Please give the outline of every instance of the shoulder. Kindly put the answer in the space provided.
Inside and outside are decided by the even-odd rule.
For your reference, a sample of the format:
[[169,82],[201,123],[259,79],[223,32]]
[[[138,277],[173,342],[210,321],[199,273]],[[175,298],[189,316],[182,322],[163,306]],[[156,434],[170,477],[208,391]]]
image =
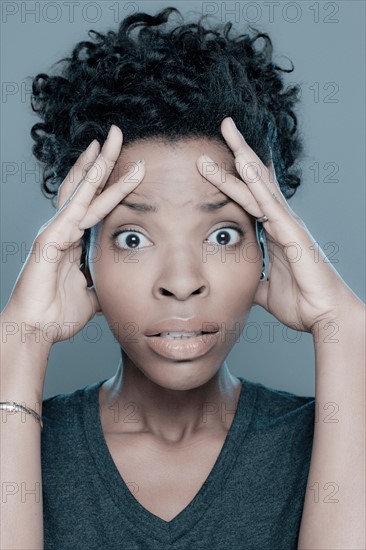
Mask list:
[[290,411],[299,407],[305,406],[315,402],[315,396],[302,395],[279,389],[259,383],[254,383],[257,387],[257,392],[258,398],[263,404],[270,403],[281,408],[282,409]]
[[314,421],[315,407],[315,396],[302,395],[264,385],[264,384],[256,382],[250,382],[256,392],[253,420],[258,427],[274,423],[286,425],[287,429],[292,423],[294,426],[301,425],[307,425],[312,426]]
[[56,394],[43,400],[42,403],[42,416],[43,420],[50,421],[61,419],[61,415],[62,415],[67,411],[72,411],[79,403],[80,398],[85,388],[80,388],[69,392]]
[[99,387],[104,381],[104,380],[87,385],[72,391],[56,394],[42,400],[42,419],[45,427],[57,424],[57,426],[68,425],[71,423],[75,423],[76,419],[81,416],[82,412],[84,406],[89,407],[95,399]]

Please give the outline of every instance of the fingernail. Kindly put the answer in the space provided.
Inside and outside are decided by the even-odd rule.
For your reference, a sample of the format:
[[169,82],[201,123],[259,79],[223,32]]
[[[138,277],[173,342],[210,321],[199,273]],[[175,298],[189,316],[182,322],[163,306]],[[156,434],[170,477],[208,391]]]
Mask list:
[[114,125],[111,125],[110,129],[107,136],[107,139],[110,137],[113,132],[113,129]]
[[108,133],[107,138],[108,139],[115,130],[115,129],[119,129],[121,132],[123,137],[123,133],[122,131],[117,125],[113,124],[112,124]]
[[97,146],[99,146],[99,143],[95,138],[89,145],[86,150],[88,152],[95,152],[93,151],[97,150]]
[[230,116],[230,118],[232,125],[232,126],[238,133],[242,138],[245,142],[246,141],[243,135],[237,127],[234,122],[232,118]]

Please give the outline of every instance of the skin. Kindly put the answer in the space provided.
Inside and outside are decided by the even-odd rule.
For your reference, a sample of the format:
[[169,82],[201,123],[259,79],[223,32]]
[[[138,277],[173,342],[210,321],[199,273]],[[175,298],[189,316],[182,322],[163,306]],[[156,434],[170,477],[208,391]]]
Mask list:
[[[265,167],[229,118],[221,122],[221,131],[235,158],[235,166],[243,179],[208,174],[208,181],[252,216],[268,216],[263,223],[269,257],[269,280],[252,283],[248,270],[240,283],[247,294],[238,293],[236,297],[243,304],[242,316],[251,300],[286,325],[312,334],[314,339],[316,385],[315,400],[321,410],[327,409],[329,402],[336,403],[340,412],[339,423],[315,422],[309,477],[299,535],[298,549],[343,548],[365,548],[365,504],[362,490],[365,480],[365,373],[364,362],[365,306],[346,284],[319,249],[320,261],[314,259],[314,240],[304,222],[289,207],[276,180],[273,166]],[[80,256],[68,257],[69,249],[81,252],[80,240],[84,230],[105,219],[130,192],[148,180],[120,184],[120,180],[101,193],[121,149],[122,131],[114,126],[101,152],[110,169],[102,171],[100,179],[84,178],[84,165],[89,161],[100,167],[99,144],[94,141],[60,186],[58,197],[58,212],[38,232],[34,243],[42,247],[53,242],[62,253],[59,262],[37,261],[31,253],[19,276],[2,320],[23,323],[34,332],[56,319],[60,327],[67,323],[65,331],[55,335],[54,342],[69,339],[69,322],[79,330],[106,304],[110,321],[110,311],[120,318],[126,311],[103,297],[111,295],[119,302],[123,287],[120,281],[129,270],[125,269],[121,278],[116,276],[116,266],[107,276],[113,279],[103,294],[98,280],[98,297],[95,289],[86,287],[84,275],[80,273]],[[155,442],[168,434],[173,445],[181,445],[182,439],[171,438],[172,434],[187,440],[200,419],[194,408],[192,395],[198,396],[196,403],[202,406],[202,385],[186,387],[212,369],[214,376],[205,382],[209,397],[213,395],[212,386],[224,396],[232,396],[236,380],[229,377],[216,349],[211,362],[192,374],[191,364],[165,364],[152,373],[159,381],[151,378],[151,364],[136,365],[123,378],[119,370],[103,390],[106,404],[127,395],[128,388],[139,389],[140,423],[112,425],[116,434],[133,426],[143,439],[142,447],[125,445],[123,471],[126,479],[141,480],[141,504],[168,522],[190,502],[211,470],[222,445],[222,429],[219,444],[203,445],[185,444],[195,450],[186,462],[187,452],[156,452],[157,445],[146,445],[145,433],[154,433]],[[239,279],[226,279],[218,290],[217,283],[226,266],[219,263],[216,256],[210,256],[218,269],[208,271],[211,262],[201,266],[195,253],[206,228],[197,226],[198,237],[186,228],[186,218],[180,215],[174,222],[172,233],[150,225],[145,232],[154,232],[154,248],[145,252],[165,256],[164,271],[155,259],[144,273],[144,281],[150,281],[148,299],[141,310],[132,309],[142,326],[169,299],[164,313],[177,313],[178,305],[191,314],[199,298],[200,313],[225,316],[216,303]],[[36,346],[14,343],[7,350],[6,362],[13,368],[4,371],[7,384],[5,389],[26,387],[18,401],[42,403],[45,374],[52,342],[41,338]],[[25,445],[15,438],[17,430],[8,437],[9,449],[15,437],[14,458],[22,455],[15,448],[27,448],[27,460],[9,465],[9,479],[32,478],[41,486],[39,444],[32,446],[39,432],[37,425],[37,434],[29,431],[32,441]],[[24,527],[19,535],[17,549],[32,538],[34,548],[42,546],[42,523],[34,520],[41,517],[42,499],[36,509],[15,510]],[[314,500],[314,486],[327,487],[330,480],[340,488],[340,498],[329,507],[329,499]],[[204,437],[214,444],[215,436],[207,427],[221,429],[225,424],[209,414]],[[14,513],[5,513],[6,537],[14,546]],[[106,436],[116,466],[122,446],[120,437],[116,448]],[[176,279],[171,278],[176,266],[168,255],[167,249],[183,269]],[[286,249],[295,244],[299,253],[295,260],[287,257]],[[164,398],[148,417],[148,405],[155,406],[152,393]],[[109,264],[105,254],[92,268],[94,276],[102,264]],[[189,241],[179,239],[175,226],[188,232]],[[170,388],[173,367],[175,384],[178,372],[181,389]],[[253,163],[260,169],[261,177],[249,178]],[[222,154],[208,149],[205,142],[205,149],[219,164]],[[201,154],[195,161],[200,174],[204,172]],[[138,283],[141,289],[141,276],[131,281],[133,290]],[[133,362],[139,353],[138,340],[134,348]],[[176,175],[172,170],[173,176],[166,184],[174,186]],[[140,377],[133,388],[131,373]],[[153,311],[146,306],[159,299]],[[173,430],[168,421],[172,412],[178,413],[172,418]],[[162,495],[163,510],[155,500]],[[33,373],[32,379],[25,378],[26,370]],[[135,263],[135,274],[142,267]],[[193,290],[195,282],[201,293]],[[220,367],[215,372],[214,359]],[[182,197],[179,191],[173,198]],[[146,425],[150,432],[142,432]]]
[[[155,204],[160,207],[158,213],[135,212],[122,203],[92,229],[89,268],[101,310],[121,347],[121,361],[115,375],[101,386],[99,396],[103,430],[110,433],[123,432],[147,434],[158,445],[180,448],[197,439],[203,440],[212,434],[227,433],[233,420],[242,381],[230,374],[225,359],[240,335],[254,301],[262,268],[262,254],[256,239],[255,219],[234,200],[220,209],[208,213],[195,210],[198,204],[229,199],[199,172],[196,163],[198,155],[205,153],[223,162],[228,173],[235,174],[235,160],[231,152],[221,144],[207,139],[194,139],[170,145],[157,140],[137,142],[123,148],[104,189],[111,186],[141,158],[145,160],[145,175],[140,184],[125,198],[129,202]],[[207,354],[190,360],[171,360],[156,354],[146,344],[145,331],[155,323],[171,317],[189,318],[196,315],[218,323],[223,336]],[[236,245],[229,248],[218,241],[219,230],[232,224],[243,228],[245,233],[240,243],[241,235],[235,229],[227,229],[226,243]],[[128,247],[126,243],[132,235],[139,237],[139,249]],[[135,231],[111,239],[114,230],[131,228]],[[217,405],[215,414],[203,415],[208,403]],[[116,420],[115,410],[121,411]],[[211,244],[205,246],[206,238]],[[122,420],[128,415],[129,421]]]

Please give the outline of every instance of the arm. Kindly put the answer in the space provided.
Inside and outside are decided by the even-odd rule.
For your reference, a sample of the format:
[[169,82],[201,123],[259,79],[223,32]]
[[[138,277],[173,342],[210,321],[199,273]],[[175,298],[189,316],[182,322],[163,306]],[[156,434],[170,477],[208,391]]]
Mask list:
[[[226,142],[233,152],[238,173],[244,174],[242,181],[219,167],[219,163],[202,154],[197,160],[197,167],[204,176],[256,218],[260,216],[264,229],[269,258],[268,280],[260,281],[253,302],[263,307],[283,324],[299,331],[310,332],[314,338],[316,361],[316,401],[321,412],[327,403],[332,402],[339,406],[339,423],[325,423],[321,417],[315,425],[307,491],[300,528],[298,550],[365,550],[365,415],[365,366],[364,362],[365,306],[344,281],[328,260],[304,222],[288,205],[277,180],[273,163],[266,167],[246,141],[233,122],[229,116],[222,121],[221,129]],[[294,257],[286,253],[295,245],[298,254]],[[207,170],[208,164],[217,168],[212,172]],[[315,245],[320,256],[314,258]],[[334,327],[339,329],[335,335]],[[326,325],[328,320],[333,326]]]
[[[366,468],[365,447],[365,420],[366,416],[365,399],[365,309],[361,301],[355,300],[336,317],[328,327],[323,323],[313,331],[316,363],[316,393],[315,398],[319,408],[319,417],[315,423],[313,444],[309,474],[298,543],[298,550],[344,549],[361,550],[366,549],[365,518],[365,472]],[[329,402],[336,402],[338,412],[333,416],[339,422],[326,422],[326,414],[324,405]]]
[[[58,262],[50,262],[42,253],[38,259],[32,252],[28,257],[18,277],[7,305],[1,316],[2,339],[1,354],[1,390],[0,401],[23,402],[41,415],[44,383],[49,355],[53,343],[66,340],[80,332],[100,308],[95,289],[88,288],[84,277],[80,276],[80,267],[83,233],[96,224],[96,211],[99,219],[104,219],[141,181],[144,175],[144,164],[139,164],[139,175],[132,182],[128,180],[130,173],[120,179],[108,189],[109,200],[105,200],[102,191],[120,154],[123,136],[121,130],[113,124],[99,156],[100,144],[94,139],[71,168],[59,188],[56,214],[39,229],[31,249],[52,244],[58,252]],[[2,526],[0,542],[2,550],[43,550],[43,513],[41,467],[41,427],[31,415],[0,410],[1,422],[1,478],[2,496],[0,513]],[[47,327],[48,323],[57,324],[57,329],[43,338],[42,327]],[[11,328],[11,323],[15,323],[15,334],[6,337],[7,328]],[[98,177],[87,178],[90,171],[98,169]],[[23,325],[31,329],[26,329],[20,337]],[[89,170],[84,172],[89,163],[93,163]],[[77,250],[78,257],[69,252]],[[100,196],[94,198],[98,188]],[[14,494],[8,494],[12,487]]]
[[[41,464],[41,426],[31,415],[19,412],[13,413],[0,409],[1,472],[1,495],[0,516],[1,520],[0,549],[7,550],[43,550],[43,514]],[[20,335],[20,323],[16,323],[4,313],[1,317],[2,338],[1,342],[0,401],[15,401],[26,405],[42,415],[42,403],[44,382],[50,348],[42,339],[37,344],[33,335],[23,335],[23,342]],[[6,336],[7,327],[19,327],[17,334]]]

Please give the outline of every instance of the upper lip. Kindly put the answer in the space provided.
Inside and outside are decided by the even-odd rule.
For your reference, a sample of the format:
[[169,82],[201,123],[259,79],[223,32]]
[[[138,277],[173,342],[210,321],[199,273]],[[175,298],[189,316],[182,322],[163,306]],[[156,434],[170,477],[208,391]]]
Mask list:
[[145,333],[146,336],[151,336],[160,334],[164,332],[177,332],[181,333],[202,332],[218,332],[219,328],[218,323],[204,319],[200,317],[194,317],[189,319],[171,318],[155,324],[148,329]]

